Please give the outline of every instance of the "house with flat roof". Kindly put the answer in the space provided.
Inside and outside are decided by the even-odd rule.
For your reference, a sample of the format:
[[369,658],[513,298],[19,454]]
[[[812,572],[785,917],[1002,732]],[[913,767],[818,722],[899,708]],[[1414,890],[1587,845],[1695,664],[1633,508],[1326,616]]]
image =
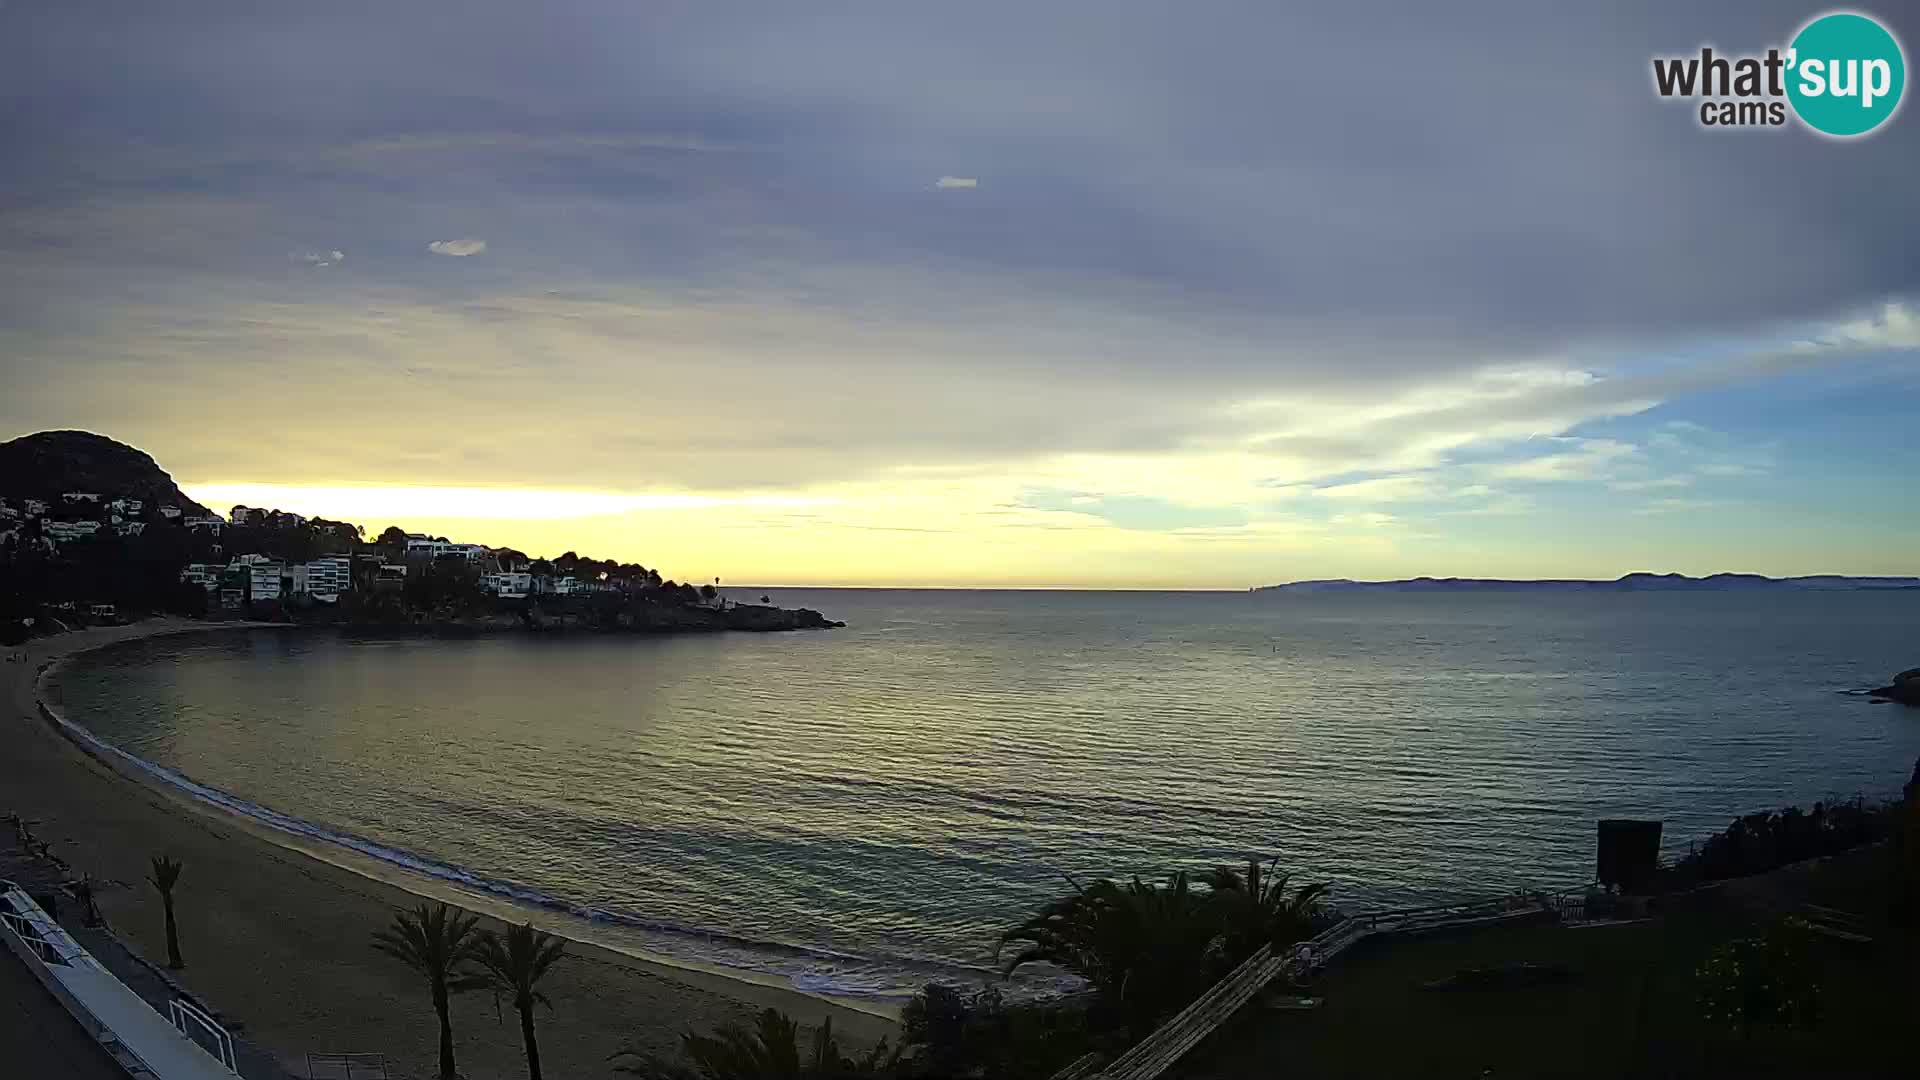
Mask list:
[[42,525],[43,534],[59,543],[64,543],[92,536],[100,529],[102,523],[92,520],[81,521],[45,521]]

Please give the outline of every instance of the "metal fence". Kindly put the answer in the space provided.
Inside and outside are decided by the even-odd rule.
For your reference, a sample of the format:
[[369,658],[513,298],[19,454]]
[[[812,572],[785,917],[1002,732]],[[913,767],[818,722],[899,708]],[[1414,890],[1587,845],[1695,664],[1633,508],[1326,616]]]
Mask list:
[[0,881],[0,921],[46,964],[66,966],[78,961],[91,961],[91,957],[49,916],[25,892],[12,882]]
[[168,1016],[174,1026],[231,1071],[238,1073],[232,1037],[227,1030],[202,1009],[185,999],[175,998],[169,1004]]
[[389,1076],[387,1063],[384,1055],[365,1053],[307,1053],[307,1080],[388,1080]]

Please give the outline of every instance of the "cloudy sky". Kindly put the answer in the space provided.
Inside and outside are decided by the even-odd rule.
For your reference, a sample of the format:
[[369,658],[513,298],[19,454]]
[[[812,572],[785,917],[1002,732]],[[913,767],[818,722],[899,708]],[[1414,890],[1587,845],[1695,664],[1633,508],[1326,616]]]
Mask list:
[[143,447],[205,503],[270,505],[525,547],[637,559],[673,576],[777,583],[1230,586],[1323,576],[1610,576],[1633,570],[1918,573],[1920,121],[1909,108],[1875,136],[1842,144],[1799,129],[1704,132],[1690,106],[1653,97],[1651,55],[1781,45],[1817,8],[1803,4],[1278,3],[426,3],[5,0],[0,9],[0,437],[60,426],[97,430]]

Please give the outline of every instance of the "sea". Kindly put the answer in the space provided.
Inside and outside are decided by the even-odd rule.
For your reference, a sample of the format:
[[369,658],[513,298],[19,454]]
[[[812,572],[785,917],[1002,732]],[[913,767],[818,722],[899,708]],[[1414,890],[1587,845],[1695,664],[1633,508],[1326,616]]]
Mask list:
[[[1074,883],[1274,859],[1299,882],[1329,882],[1334,903],[1350,911],[1582,883],[1592,878],[1598,818],[1660,819],[1671,856],[1743,813],[1824,799],[1895,794],[1920,759],[1920,711],[1841,694],[1920,664],[1920,592],[1348,594],[749,589],[847,622],[845,629],[777,634],[396,636],[293,630],[220,631],[135,641],[85,655],[59,671],[54,688],[68,718],[204,799],[513,908],[582,940],[884,1007],[927,983],[993,979],[998,935]],[[1061,976],[1038,971],[1008,983],[1015,995],[1062,989]]]

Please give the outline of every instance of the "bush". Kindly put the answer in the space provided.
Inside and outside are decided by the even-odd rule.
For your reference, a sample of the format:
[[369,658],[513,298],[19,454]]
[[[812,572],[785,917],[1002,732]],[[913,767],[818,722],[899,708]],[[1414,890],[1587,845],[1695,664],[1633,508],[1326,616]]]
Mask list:
[[970,994],[942,984],[928,984],[902,1011],[904,1043],[916,1051],[907,1074],[924,1078],[979,1077],[987,1079],[1048,1076],[1094,1047],[1083,1010],[1055,1002],[1008,1004],[997,987],[984,987]]
[[1759,874],[1792,862],[1841,852],[1888,837],[1894,816],[1892,808],[1856,798],[1842,803],[1815,803],[1810,812],[1793,805],[1778,812],[1757,812],[1734,820],[1727,829],[1712,835],[1695,851],[1678,862],[1675,868],[1682,876],[1716,880]]
[[1781,923],[1764,936],[1730,941],[1717,948],[1698,970],[1701,1012],[1708,1023],[1729,1028],[1744,1037],[1759,1028],[1810,1029],[1818,1025],[1822,990],[1807,956],[1805,932]]

